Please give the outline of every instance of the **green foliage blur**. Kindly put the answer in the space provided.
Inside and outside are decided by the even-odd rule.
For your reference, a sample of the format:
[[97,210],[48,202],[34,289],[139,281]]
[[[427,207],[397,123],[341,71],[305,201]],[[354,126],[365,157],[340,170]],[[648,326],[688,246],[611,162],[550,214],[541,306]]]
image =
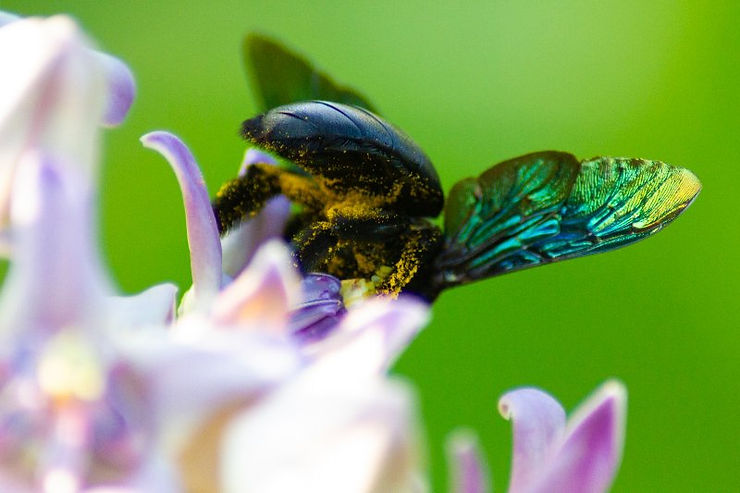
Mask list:
[[181,200],[174,176],[161,156],[140,146],[138,136],[155,129],[173,130],[189,144],[203,169],[211,193],[236,173],[245,145],[236,135],[240,122],[256,112],[239,55],[242,36],[252,29],[273,35],[307,55],[341,82],[352,84],[372,99],[384,116],[410,134],[433,158],[446,190],[460,178],[475,175],[495,162],[531,151],[548,149],[567,150],[582,158],[603,155],[654,158],[694,170],[705,188],[686,214],[655,237],[622,250],[504,276],[444,293],[434,307],[434,319],[397,365],[396,372],[416,384],[427,437],[429,469],[437,492],[447,489],[444,437],[459,425],[478,431],[498,491],[505,491],[510,463],[510,425],[496,414],[497,396],[516,386],[535,385],[550,391],[570,410],[604,379],[617,376],[630,390],[625,458],[613,491],[729,491],[738,487],[739,397],[738,291],[740,274],[738,220],[740,173],[740,4],[732,1],[472,1],[468,2],[388,1],[265,1],[15,0],[0,2],[0,8],[24,14],[72,13],[102,48],[124,58],[136,73],[139,95],[125,126],[106,134],[102,221],[103,249],[120,288],[130,293],[168,279],[189,286],[189,265]]

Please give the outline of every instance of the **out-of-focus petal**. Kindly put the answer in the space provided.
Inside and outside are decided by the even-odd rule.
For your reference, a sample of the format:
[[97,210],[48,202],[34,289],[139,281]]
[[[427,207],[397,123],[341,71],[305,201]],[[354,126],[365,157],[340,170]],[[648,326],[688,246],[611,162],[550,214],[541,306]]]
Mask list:
[[[134,77],[127,65],[117,58],[102,52],[90,50],[102,65],[107,83],[108,89],[106,96],[106,108],[101,123],[106,126],[115,126],[123,122],[134,99],[136,91],[136,86]],[[21,17],[5,12],[0,11],[0,27],[22,19]]]
[[95,52],[99,62],[103,65],[105,75],[107,83],[106,106],[102,121],[103,125],[108,126],[116,126],[123,122],[133,102],[136,92],[136,87],[135,80],[132,73],[126,64],[117,58],[101,52]]
[[140,293],[130,296],[115,296],[110,299],[111,318],[115,319],[119,325],[127,327],[136,327],[144,325],[153,325],[168,326],[174,321],[177,286],[171,283],[164,283],[151,287]]
[[428,305],[414,298],[407,297],[394,300],[386,298],[371,299],[349,311],[338,328],[328,337],[304,350],[318,360],[315,366],[328,375],[335,374],[349,380],[355,380],[364,376],[381,374],[386,371],[414,338],[429,319]]
[[187,232],[191,258],[191,268],[196,304],[200,306],[207,306],[218,293],[221,286],[222,273],[221,268],[221,246],[215,218],[210,203],[206,187],[195,159],[182,141],[174,135],[163,131],[157,131],[144,135],[141,139],[144,146],[157,151],[165,157],[173,169],[180,185],[185,207]]
[[80,174],[48,156],[28,153],[18,169],[12,211],[12,220],[17,250],[0,298],[0,334],[10,334],[23,328],[24,337],[34,337],[39,329],[44,332],[69,325],[76,325],[100,316],[99,310],[108,294],[112,291],[103,270],[94,242],[92,227],[90,196],[87,184]]
[[20,17],[16,15],[7,12],[1,11],[0,12],[0,27],[2,27],[7,24],[9,24],[18,20],[20,20]]
[[449,461],[452,471],[452,485],[450,489],[452,493],[485,493],[490,491],[488,475],[475,435],[468,431],[458,431],[453,434],[448,441],[448,449]]
[[322,339],[339,323],[346,311],[343,302],[341,292],[341,282],[336,278],[327,274],[320,274],[312,273],[307,275],[301,280],[302,302],[291,310],[289,325],[289,332],[304,341],[316,341]]
[[316,492],[338,491],[347,492],[401,492],[418,491],[416,440],[411,400],[407,388],[377,379],[350,382],[343,379],[314,378],[311,373],[305,373],[235,419],[227,429],[223,444],[222,485],[224,492],[253,492],[268,493],[289,491]]
[[112,484],[87,488],[83,489],[84,493],[140,493],[145,492],[168,493],[178,493],[184,490],[176,471],[172,466],[156,454],[152,454],[152,456],[145,458],[141,467],[134,475],[122,484]]
[[293,269],[290,255],[286,246],[281,241],[273,240],[262,246],[258,251],[247,269],[236,279],[223,290],[214,303],[211,314],[216,325],[247,326],[253,328],[260,327],[265,330],[286,334],[289,308],[298,302],[300,294],[299,274]]
[[626,390],[620,382],[610,381],[605,384],[585,403],[580,406],[569,420],[561,443],[539,480],[531,491],[538,493],[553,492],[586,493],[597,493],[607,491],[613,481],[621,461],[625,426]]
[[510,419],[513,423],[514,445],[509,492],[529,491],[534,481],[538,478],[552,453],[553,444],[560,439],[565,427],[566,417],[565,412],[560,404],[548,394],[538,389],[532,388],[521,388],[507,393],[500,398],[498,406],[501,414],[505,419]]
[[12,22],[0,29],[0,65],[4,68],[0,83],[0,139],[3,144],[0,148],[0,223],[4,223],[7,217],[12,179],[18,162],[26,151],[39,150],[82,172],[91,177],[95,178],[98,149],[97,130],[103,110],[105,95],[105,82],[102,68],[85,44],[85,40],[71,19],[60,15],[46,19],[31,18]]
[[128,333],[118,341],[118,347],[124,359],[135,369],[137,374],[148,375],[148,384],[150,388],[150,403],[156,414],[153,418],[163,424],[172,425],[174,421],[198,419],[205,414],[219,410],[222,406],[245,401],[270,389],[297,371],[303,364],[303,360],[296,347],[275,339],[254,334],[242,334],[236,338],[214,330],[213,337],[190,340],[176,336],[174,341],[163,332],[155,331]]
[[[271,239],[282,237],[290,211],[290,201],[285,197],[281,195],[267,201],[264,208],[254,217],[243,222],[229,231],[222,239],[223,257],[223,272],[232,277],[236,277],[251,260],[259,246]],[[244,174],[248,166],[257,163],[276,164],[273,158],[267,154],[256,149],[247,149],[239,172],[240,176]]]

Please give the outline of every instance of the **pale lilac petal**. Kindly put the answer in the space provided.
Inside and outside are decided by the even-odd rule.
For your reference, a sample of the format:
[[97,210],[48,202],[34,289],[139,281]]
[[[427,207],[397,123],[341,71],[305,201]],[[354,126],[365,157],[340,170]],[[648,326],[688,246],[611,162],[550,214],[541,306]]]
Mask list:
[[324,373],[341,375],[347,379],[356,379],[364,376],[381,374],[388,369],[428,321],[429,317],[428,305],[414,298],[407,297],[394,300],[389,298],[373,298],[348,311],[341,324],[333,331],[331,335],[312,346],[304,347],[306,353],[318,359],[316,366],[321,368]]
[[163,283],[149,288],[142,292],[131,296],[115,296],[110,299],[110,317],[115,319],[120,326],[131,327],[136,327],[144,325],[156,325],[165,326],[169,325],[174,321],[177,290],[177,286],[171,283]]
[[144,146],[156,150],[165,157],[173,169],[180,185],[185,207],[187,232],[191,258],[191,270],[196,303],[200,306],[206,306],[217,294],[221,286],[222,273],[221,268],[221,246],[215,217],[209,199],[207,190],[200,171],[193,156],[183,142],[174,135],[163,131],[157,131],[144,135],[141,139]]
[[565,412],[560,404],[548,394],[535,388],[521,388],[507,393],[500,398],[498,406],[501,414],[505,419],[509,419],[513,422],[514,448],[513,452],[511,476],[509,491],[514,492],[528,491],[532,484],[540,475],[552,453],[553,444],[562,437],[565,427]]
[[[135,97],[136,89],[134,77],[127,65],[120,60],[110,55],[94,50],[90,50],[103,66],[108,86],[106,110],[103,116],[102,124],[108,126],[116,126],[123,121]],[[0,11],[0,27],[22,19],[19,16]]]
[[0,333],[9,334],[24,328],[27,337],[34,337],[34,330],[48,331],[69,325],[77,325],[103,315],[98,312],[105,298],[112,290],[104,273],[94,240],[90,192],[84,179],[77,173],[47,156],[27,154],[18,171],[12,210],[13,230],[17,247],[6,282],[3,286],[0,309]]
[[46,19],[25,19],[5,25],[0,31],[0,66],[4,67],[0,87],[0,143],[0,224],[4,224],[7,217],[13,176],[19,161],[25,152],[41,151],[53,156],[66,165],[83,172],[90,182],[97,176],[98,126],[105,99],[104,76],[100,65],[85,44],[85,40],[71,19],[61,16]]
[[223,258],[223,271],[230,276],[235,277],[249,264],[258,248],[263,244],[272,239],[278,239],[282,237],[290,210],[290,201],[285,197],[281,195],[268,200],[264,208],[254,217],[244,221],[232,229],[222,238]]
[[327,274],[318,274],[312,273],[306,275],[301,282],[302,296],[302,302],[291,310],[289,325],[289,331],[301,340],[308,341],[315,341],[326,337],[330,332],[341,320],[346,311],[343,302],[341,292],[341,282],[336,278]]
[[249,148],[245,153],[238,175],[243,177],[248,167],[253,164],[263,163],[264,164],[276,165],[277,163],[273,157],[267,153],[255,148]]
[[297,271],[292,266],[292,261],[286,245],[274,239],[260,248],[247,269],[236,279],[224,289],[215,301],[211,312],[213,320],[217,325],[247,327],[286,334],[288,320],[289,308],[297,303],[299,296],[300,283]]
[[303,364],[303,360],[297,349],[281,340],[254,334],[240,334],[236,336],[211,329],[210,335],[197,339],[186,339],[175,333],[174,341],[162,332],[130,332],[117,343],[123,357],[139,374],[148,376],[153,419],[161,425],[172,425],[181,420],[188,421],[220,410],[222,406],[245,401],[269,390],[296,372]]
[[127,65],[119,59],[107,54],[95,51],[95,53],[98,59],[103,65],[107,83],[106,106],[102,122],[106,126],[116,126],[123,122],[133,102],[136,92],[136,86],[134,77]]
[[[251,260],[257,249],[264,243],[271,239],[282,238],[290,212],[290,201],[285,197],[281,195],[267,201],[264,208],[254,217],[244,221],[229,231],[222,239],[223,257],[223,272],[235,278]],[[256,149],[248,149],[246,153],[239,174],[243,175],[248,166],[257,163],[276,164],[272,157]]]
[[326,378],[306,372],[235,419],[226,430],[222,453],[222,467],[223,491],[273,493],[289,491],[324,492],[405,492],[418,491],[418,460],[415,424],[411,397],[408,388],[380,379],[347,381],[340,378]]
[[562,442],[537,484],[531,491],[539,493],[552,492],[586,493],[597,493],[607,491],[612,483],[621,461],[624,437],[626,400],[626,390],[620,382],[612,381],[602,386],[587,402],[581,405],[569,421]]
[[452,482],[451,493],[485,493],[490,491],[487,469],[482,457],[477,438],[470,431],[458,431],[453,434],[448,441],[448,453],[452,471]]

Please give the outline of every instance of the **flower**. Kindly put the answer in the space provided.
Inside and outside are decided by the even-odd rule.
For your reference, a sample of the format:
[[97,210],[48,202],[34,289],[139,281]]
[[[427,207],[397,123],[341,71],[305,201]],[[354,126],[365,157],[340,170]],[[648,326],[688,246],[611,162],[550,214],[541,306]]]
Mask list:
[[[109,281],[95,245],[94,216],[98,113],[106,94],[96,82],[101,67],[69,18],[44,20],[20,20],[4,27],[45,45],[31,65],[37,69],[39,87],[55,86],[48,104],[33,106],[41,95],[22,83],[8,96],[18,103],[3,114],[0,127],[24,144],[3,155],[9,186],[9,227],[15,249],[0,301],[0,335],[5,341],[0,359],[0,484],[5,491],[90,491],[100,488],[134,491],[176,491],[205,483],[207,491],[231,484],[243,472],[244,450],[257,445],[264,465],[251,473],[262,477],[252,484],[267,484],[284,474],[279,457],[292,449],[293,456],[328,472],[336,455],[321,456],[320,451],[338,450],[356,469],[343,480],[368,491],[380,484],[404,485],[416,465],[400,468],[386,461],[387,456],[414,457],[414,442],[409,439],[410,399],[405,388],[387,380],[384,372],[426,320],[427,308],[419,302],[377,300],[343,318],[331,339],[312,339],[312,344],[300,344],[291,334],[344,310],[330,279],[312,275],[305,286],[317,299],[300,301],[301,284],[283,244],[267,243],[228,285],[222,281],[220,246],[197,167],[180,166],[193,259],[195,309],[176,319],[173,311],[175,291],[171,285],[156,286],[136,296],[121,297]],[[305,432],[327,439],[318,443],[296,432],[293,438],[303,442],[301,454],[291,441],[257,444],[237,433],[258,421],[278,431],[295,422],[294,409],[328,405],[343,420],[327,420],[324,412],[304,416]],[[206,447],[198,438],[209,436],[216,445],[212,458],[224,457],[224,468],[204,472],[196,466]],[[342,475],[316,476],[314,468],[297,467],[290,478],[327,484]],[[308,323],[290,322],[292,304]],[[277,401],[289,403],[288,412],[273,413]],[[57,102],[73,117],[68,123],[58,111]],[[36,114],[35,127],[19,125]],[[70,73],[75,82],[57,87]]]
[[[548,394],[536,388],[523,388],[510,391],[499,400],[499,410],[503,417],[513,421],[514,445],[509,493],[565,492],[572,493],[596,493],[608,490],[617,472],[622,454],[625,424],[626,390],[620,382],[610,381],[602,386],[566,420],[565,412],[560,404]],[[468,433],[460,433],[451,438],[450,449],[451,461],[455,470],[455,491],[459,493],[481,493],[486,491],[486,476],[475,441]]]

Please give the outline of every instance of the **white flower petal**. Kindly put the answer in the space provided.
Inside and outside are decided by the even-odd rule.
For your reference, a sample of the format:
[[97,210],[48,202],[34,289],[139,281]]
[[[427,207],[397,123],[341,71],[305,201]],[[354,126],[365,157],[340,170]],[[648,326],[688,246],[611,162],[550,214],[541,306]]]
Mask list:
[[304,375],[234,420],[227,429],[223,447],[223,491],[273,493],[289,491],[314,492],[397,492],[418,491],[417,461],[411,403],[407,389],[381,380],[364,380],[351,383],[342,380],[313,379]]
[[0,27],[2,27],[15,21],[20,20],[20,17],[16,15],[7,12],[1,11],[0,12]]
[[136,327],[146,325],[154,325],[167,326],[174,322],[176,297],[178,288],[173,283],[163,283],[151,287],[135,295],[127,296],[115,296],[110,299],[110,304],[111,318],[115,319],[116,323],[125,327]]
[[429,310],[426,304],[414,298],[404,297],[398,299],[382,298],[374,298],[350,309],[342,321],[330,336],[315,344],[306,348],[307,353],[317,357],[317,364],[328,374],[338,374],[350,380],[365,376],[383,373],[388,369],[429,320]]
[[0,140],[3,144],[0,148],[0,225],[7,219],[12,179],[18,162],[26,151],[39,150],[84,173],[94,180],[98,151],[97,128],[103,109],[105,94],[104,78],[102,68],[85,44],[85,40],[71,19],[61,16],[45,19],[26,19],[13,22],[0,29],[0,66],[5,67],[0,84]]

